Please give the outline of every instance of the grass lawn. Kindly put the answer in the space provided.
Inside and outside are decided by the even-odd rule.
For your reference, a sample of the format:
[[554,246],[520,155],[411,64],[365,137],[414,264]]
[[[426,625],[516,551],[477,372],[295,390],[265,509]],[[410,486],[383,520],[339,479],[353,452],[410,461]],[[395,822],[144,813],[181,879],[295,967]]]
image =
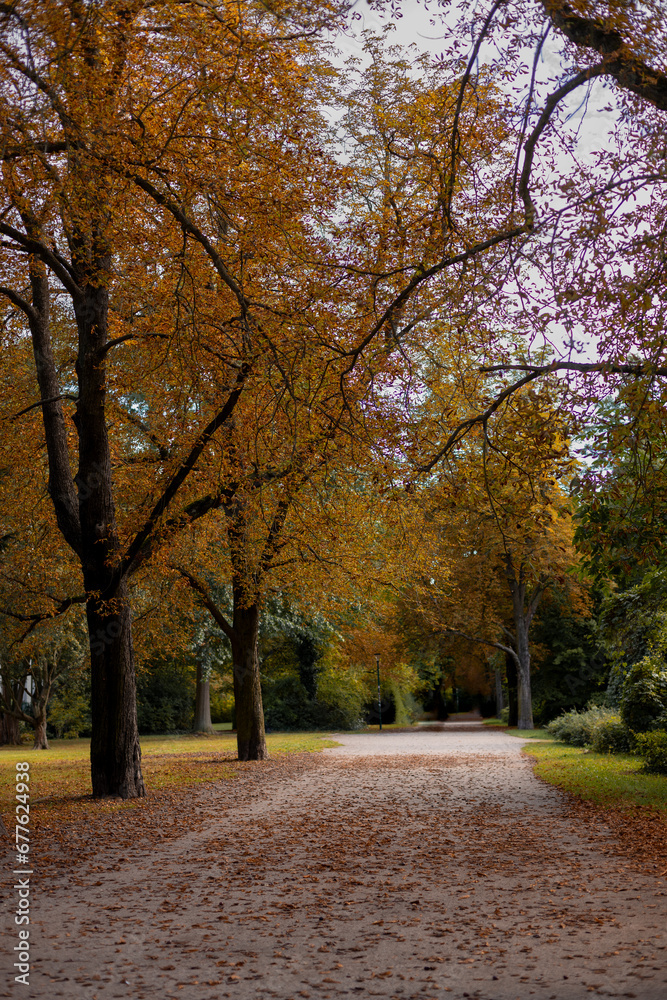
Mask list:
[[524,746],[524,752],[536,758],[535,772],[538,777],[599,807],[608,808],[634,809],[641,807],[663,810],[667,819],[667,777],[641,773],[641,760],[631,755],[600,754],[556,742]]
[[515,727],[508,727],[507,724],[498,719],[493,718],[483,720],[483,724],[486,726],[502,728],[507,731],[508,735],[532,739],[546,739],[551,740],[552,738],[545,729],[538,728],[531,730],[521,730]]
[[[209,735],[145,736],[141,738],[142,768],[149,792],[189,786],[236,776],[239,763],[236,759],[236,734],[228,730]],[[13,812],[15,763],[24,761],[30,763],[30,803],[38,808],[90,795],[90,741],[86,739],[71,740],[51,740],[49,750],[34,750],[28,747],[0,747],[0,810],[6,814]],[[338,745],[323,733],[276,733],[267,735],[267,747],[272,758],[301,752],[312,752]],[[109,804],[115,808],[130,808],[135,800],[125,803],[112,799]]]

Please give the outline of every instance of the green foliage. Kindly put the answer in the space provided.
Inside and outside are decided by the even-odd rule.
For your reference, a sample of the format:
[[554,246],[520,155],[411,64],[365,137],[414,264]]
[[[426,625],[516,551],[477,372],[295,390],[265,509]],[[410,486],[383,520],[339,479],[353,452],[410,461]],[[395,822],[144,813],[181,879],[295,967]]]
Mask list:
[[360,727],[365,692],[354,674],[337,664],[335,654],[335,631],[322,615],[307,617],[284,601],[274,599],[268,603],[262,618],[260,634],[260,651],[263,705],[266,729],[287,731],[328,729],[354,729]]
[[60,691],[50,702],[48,716],[49,729],[55,733],[56,738],[76,739],[83,735],[90,735],[91,720],[90,699],[81,693]]
[[599,623],[599,633],[611,663],[608,689],[609,703],[618,708],[623,692],[625,680],[631,668],[649,654],[664,660],[667,652],[667,571],[656,570],[646,574],[640,583],[625,591],[609,596],[602,605]]
[[139,732],[144,733],[163,733],[190,729],[193,723],[195,687],[193,666],[168,657],[156,657],[145,663],[137,678],[137,709]]
[[599,724],[616,717],[611,710],[601,707],[593,707],[581,712],[573,710],[562,714],[546,726],[547,732],[558,741],[579,747],[589,746],[592,742],[595,731]]
[[503,724],[508,725],[509,723],[509,716],[510,710],[509,706],[505,706],[500,713],[500,720]]
[[86,666],[60,677],[54,685],[53,693],[47,705],[47,724],[49,737],[72,739],[90,736],[91,730],[90,687],[90,665]]
[[287,674],[271,679],[263,679],[262,690],[266,730],[290,731],[316,729],[355,729],[360,727],[364,695],[362,687],[351,675],[327,668],[326,664],[318,671],[316,696],[312,699],[299,677],[293,674]]
[[633,750],[635,741],[633,735],[617,714],[606,718],[602,719],[593,727],[591,739],[591,748],[595,751],[601,753],[628,753]]
[[540,726],[569,708],[582,710],[596,693],[602,693],[607,684],[609,662],[596,634],[595,620],[573,611],[567,593],[555,589],[544,601],[534,622],[531,634],[534,643],[547,652],[539,658],[531,680],[534,722]]
[[420,707],[412,695],[408,692],[404,692],[399,684],[394,681],[390,682],[390,689],[393,700],[395,713],[394,724],[401,726],[407,726],[412,725],[419,713]]
[[231,681],[228,685],[217,687],[211,686],[210,693],[211,720],[213,724],[225,722],[231,722],[233,718],[234,699]]
[[636,752],[644,762],[642,770],[648,773],[661,774],[667,775],[667,732],[663,730],[657,730],[636,735]]
[[621,717],[626,726],[635,732],[640,733],[667,725],[667,669],[662,655],[649,654],[632,667],[625,679],[620,700]]
[[624,589],[632,587],[649,568],[659,566],[665,561],[662,541],[667,523],[667,507],[665,503],[665,456],[667,452],[667,416],[664,387],[649,376],[648,380],[634,379],[619,388],[616,398],[599,403],[597,420],[590,428],[586,453],[589,459],[585,473],[577,483],[579,505],[575,541],[591,571],[599,581],[606,581],[610,576]]

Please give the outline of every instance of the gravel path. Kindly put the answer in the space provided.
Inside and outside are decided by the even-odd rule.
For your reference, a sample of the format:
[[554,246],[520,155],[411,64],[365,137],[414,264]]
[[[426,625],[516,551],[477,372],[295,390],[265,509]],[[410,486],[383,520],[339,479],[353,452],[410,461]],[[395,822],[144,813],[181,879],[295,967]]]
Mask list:
[[474,997],[480,1000],[575,1000],[592,995],[660,1000],[667,998],[667,883],[617,855],[611,833],[602,826],[580,828],[565,813],[562,795],[534,778],[518,739],[473,723],[422,731],[338,736],[341,746],[310,757],[294,769],[274,773],[251,783],[227,781],[195,795],[199,821],[187,836],[152,846],[138,842],[71,868],[71,875],[44,881],[33,902],[34,961],[30,987],[0,981],[0,996],[105,1000],[112,997],[199,1000],[274,998],[287,1000],[353,997],[414,998]]

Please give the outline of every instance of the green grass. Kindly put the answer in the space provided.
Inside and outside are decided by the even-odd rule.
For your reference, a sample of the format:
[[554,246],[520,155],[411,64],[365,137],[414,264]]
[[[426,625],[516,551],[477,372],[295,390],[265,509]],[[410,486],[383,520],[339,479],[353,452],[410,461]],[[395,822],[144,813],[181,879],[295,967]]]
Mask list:
[[509,735],[516,736],[521,738],[536,739],[552,739],[549,733],[544,728],[536,728],[532,730],[522,730],[515,727],[510,728],[500,720],[494,718],[483,720],[483,725],[502,728],[506,730]]
[[601,807],[627,808],[646,807],[667,811],[667,777],[641,773],[641,760],[631,755],[600,754],[556,742],[525,746],[523,751],[536,758],[535,773],[542,779],[582,799]]
[[[227,730],[210,735],[141,736],[142,768],[149,791],[157,791],[235,777],[236,773],[236,734]],[[91,794],[90,775],[90,741],[86,739],[71,740],[51,740],[49,750],[34,750],[29,747],[0,747],[0,808],[7,810],[13,805],[15,764],[24,761],[30,764],[31,803],[38,799],[62,800],[85,796]],[[315,752],[338,745],[324,733],[275,733],[267,735],[267,749],[273,758],[301,752]]]
[[547,740],[552,741],[552,738],[546,729],[537,728],[530,730],[513,728],[507,729],[508,735],[524,738],[540,740]]

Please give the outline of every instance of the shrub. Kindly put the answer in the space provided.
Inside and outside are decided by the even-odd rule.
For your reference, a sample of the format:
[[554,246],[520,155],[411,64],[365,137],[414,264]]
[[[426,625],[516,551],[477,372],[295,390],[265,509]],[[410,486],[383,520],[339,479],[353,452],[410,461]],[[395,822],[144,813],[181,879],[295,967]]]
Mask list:
[[582,712],[572,710],[561,715],[546,726],[547,732],[557,740],[575,746],[588,746],[592,741],[595,728],[602,722],[616,716],[608,709],[600,707],[588,709]]
[[162,659],[154,658],[137,674],[137,708],[139,732],[143,734],[160,733],[188,730],[192,727],[195,690],[194,672],[191,666],[166,657]]
[[667,714],[667,672],[663,658],[650,653],[632,667],[623,684],[620,702],[621,717],[628,728],[636,732],[646,732],[655,728]]
[[509,723],[509,713],[510,711],[509,706],[505,706],[500,713],[500,719],[503,724],[508,725]]
[[636,752],[644,761],[642,769],[646,772],[667,775],[667,733],[663,729],[639,734],[635,737],[636,743]]
[[590,743],[593,750],[600,753],[624,753],[631,752],[634,748],[634,740],[633,735],[618,715],[613,715],[608,718],[599,720],[593,729]]

